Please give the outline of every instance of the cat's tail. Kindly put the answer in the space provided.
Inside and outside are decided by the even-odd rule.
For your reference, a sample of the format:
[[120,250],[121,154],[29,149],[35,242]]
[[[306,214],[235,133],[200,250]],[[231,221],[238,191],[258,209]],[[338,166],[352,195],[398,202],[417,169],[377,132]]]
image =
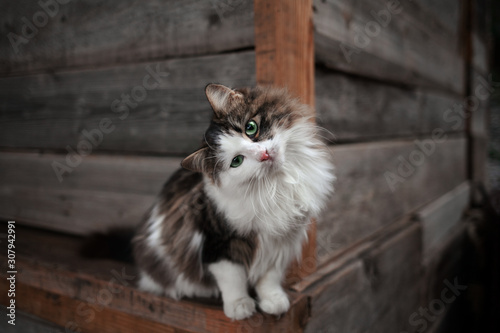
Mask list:
[[80,249],[80,253],[84,258],[99,259],[108,259],[131,263],[134,261],[133,256],[132,242],[135,232],[135,228],[112,228],[104,232],[100,232],[91,234],[84,240]]

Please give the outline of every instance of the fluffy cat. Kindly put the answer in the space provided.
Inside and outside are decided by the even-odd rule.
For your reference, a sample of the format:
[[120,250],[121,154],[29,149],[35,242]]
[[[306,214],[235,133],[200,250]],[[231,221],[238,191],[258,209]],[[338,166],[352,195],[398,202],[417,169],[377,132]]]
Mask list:
[[281,285],[287,267],[294,258],[299,258],[310,219],[318,215],[332,190],[333,170],[325,144],[320,139],[318,128],[314,123],[312,110],[291,97],[282,89],[259,87],[233,90],[221,85],[211,84],[206,87],[206,95],[213,110],[213,116],[201,147],[182,161],[182,167],[166,182],[158,199],[133,239],[134,257],[140,271],[139,288],[178,299],[184,296],[211,297],[221,294],[225,316],[234,319],[247,318],[255,312],[256,302],[249,296],[248,289],[255,288],[258,304],[262,311],[276,315],[286,312],[289,307],[289,300]]

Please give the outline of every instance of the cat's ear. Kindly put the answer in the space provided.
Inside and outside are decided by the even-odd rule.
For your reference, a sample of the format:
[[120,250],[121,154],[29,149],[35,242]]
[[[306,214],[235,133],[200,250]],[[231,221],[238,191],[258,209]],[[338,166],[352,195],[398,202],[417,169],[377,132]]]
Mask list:
[[196,151],[188,156],[181,162],[181,166],[186,169],[197,172],[203,172],[204,168],[204,162],[207,156],[208,148],[207,146]]
[[242,100],[243,96],[241,93],[231,89],[223,85],[217,84],[210,84],[206,86],[205,91],[207,98],[211,105],[213,110],[217,117],[222,118],[226,116],[230,109],[231,103],[236,103]]

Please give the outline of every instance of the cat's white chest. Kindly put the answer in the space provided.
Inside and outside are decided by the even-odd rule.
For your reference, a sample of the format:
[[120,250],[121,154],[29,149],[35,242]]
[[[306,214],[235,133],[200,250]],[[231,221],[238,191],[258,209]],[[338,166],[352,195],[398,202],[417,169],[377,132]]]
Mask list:
[[316,199],[315,195],[304,196],[301,190],[303,186],[288,183],[283,180],[285,176],[281,176],[264,183],[257,184],[248,187],[230,184],[222,188],[218,188],[208,183],[206,187],[208,194],[213,200],[220,211],[236,231],[243,235],[255,232],[261,237],[274,238],[279,238],[293,231],[298,230],[306,225],[310,216],[310,208],[308,204]]
[[253,284],[257,283],[260,278],[270,269],[275,269],[283,273],[286,269],[292,260],[300,258],[302,246],[303,242],[307,240],[306,225],[286,237],[282,237],[278,238],[266,235],[259,235],[257,238],[257,249],[251,266],[248,273],[249,282]]

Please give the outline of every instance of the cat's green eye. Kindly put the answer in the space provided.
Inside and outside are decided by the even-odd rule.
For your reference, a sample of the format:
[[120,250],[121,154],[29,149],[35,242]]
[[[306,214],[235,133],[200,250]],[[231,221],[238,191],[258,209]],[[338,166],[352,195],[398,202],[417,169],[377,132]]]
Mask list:
[[247,135],[250,137],[255,136],[256,132],[257,134],[258,128],[257,124],[255,121],[251,120],[246,124],[245,131],[246,135]]
[[238,167],[243,163],[244,157],[245,156],[239,155],[235,157],[234,157],[231,163],[231,167],[234,168]]

